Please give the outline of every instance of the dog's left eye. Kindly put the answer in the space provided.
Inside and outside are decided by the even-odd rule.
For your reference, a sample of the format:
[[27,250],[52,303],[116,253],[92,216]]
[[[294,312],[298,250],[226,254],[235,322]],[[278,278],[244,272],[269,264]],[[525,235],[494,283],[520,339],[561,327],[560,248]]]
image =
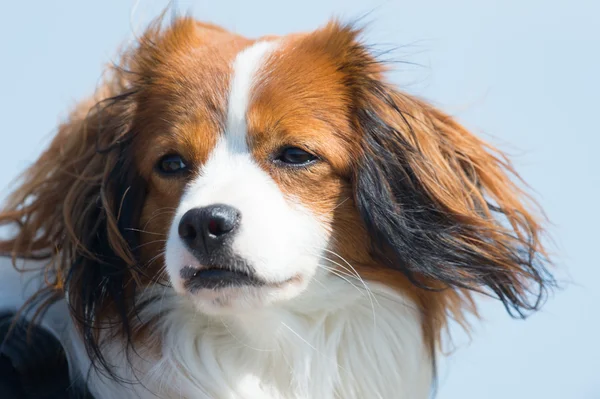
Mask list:
[[161,158],[157,164],[157,168],[162,174],[169,175],[177,174],[187,170],[187,166],[184,161],[182,157],[176,154],[170,154],[172,155],[167,155]]
[[285,147],[279,154],[275,159],[278,162],[294,166],[302,166],[310,164],[316,161],[318,158],[314,155],[304,150],[297,147]]

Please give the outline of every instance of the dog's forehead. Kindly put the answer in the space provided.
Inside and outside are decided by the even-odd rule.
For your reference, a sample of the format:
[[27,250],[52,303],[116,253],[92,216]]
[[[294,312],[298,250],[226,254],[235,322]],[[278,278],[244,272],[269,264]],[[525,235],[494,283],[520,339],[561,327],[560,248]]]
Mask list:
[[326,132],[350,132],[347,114],[348,96],[345,91],[344,80],[329,54],[313,39],[318,32],[286,35],[281,37],[267,36],[256,39],[249,39],[212,26],[198,24],[187,28],[175,26],[158,40],[159,53],[147,58],[157,61],[146,69],[150,84],[145,86],[138,110],[140,123],[152,126],[142,126],[143,131],[152,132],[154,139],[147,143],[155,148],[170,147],[184,152],[186,156],[198,164],[205,163],[217,143],[224,135],[249,144],[251,148],[273,151],[275,146],[292,143],[299,140],[310,141],[316,145],[327,138]]
[[290,100],[295,100],[298,109],[307,109],[315,104],[320,107],[338,99],[341,86],[341,82],[333,64],[322,54],[318,54],[318,49],[311,49],[301,45],[307,34],[300,35],[296,34],[282,37],[267,36],[254,40],[244,38],[227,32],[207,35],[204,28],[194,34],[199,37],[191,43],[176,44],[158,73],[153,71],[158,76],[156,94],[169,93],[170,98],[179,98],[184,95],[186,101],[194,100],[198,107],[191,105],[187,110],[198,109],[201,113],[208,105],[211,111],[216,111],[225,116],[229,106],[242,96],[247,99],[245,109],[250,110],[254,105],[273,108],[280,108],[284,105],[289,105]]
[[[278,41],[277,37],[272,36],[256,39],[250,39],[230,32],[216,26],[201,23],[189,24],[184,21],[176,24],[168,30],[156,37],[150,35],[145,39],[134,61],[134,69],[144,78],[142,102],[158,106],[149,112],[156,112],[157,108],[182,122],[204,119],[210,115],[225,119],[235,76],[242,75],[250,84],[254,79],[254,74],[249,75],[248,71],[256,72],[261,62],[261,57],[249,57],[248,54],[257,52],[250,49],[261,43],[274,43]],[[246,89],[250,90],[252,85],[246,84]],[[239,88],[233,94],[240,94]],[[140,107],[143,113],[145,107]]]

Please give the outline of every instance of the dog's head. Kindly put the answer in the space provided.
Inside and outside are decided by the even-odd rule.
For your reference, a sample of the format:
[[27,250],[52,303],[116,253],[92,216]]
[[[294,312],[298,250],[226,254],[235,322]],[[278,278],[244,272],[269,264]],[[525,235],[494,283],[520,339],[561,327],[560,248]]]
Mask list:
[[450,311],[459,313],[470,291],[492,292],[516,315],[536,308],[547,284],[551,282],[544,267],[545,252],[540,240],[541,228],[530,210],[530,200],[510,178],[517,176],[504,156],[460,126],[453,118],[399,90],[385,80],[383,67],[359,40],[359,30],[334,22],[312,33],[251,40],[184,17],[167,28],[153,24],[117,68],[92,103],[82,103],[29,173],[1,216],[2,222],[19,222],[19,231],[12,240],[2,242],[2,249],[18,256],[47,255],[56,278],[53,288],[66,294],[90,341],[101,320],[120,317],[119,325],[127,325],[136,291],[163,281],[207,313],[239,312],[291,302],[324,275],[373,280],[412,296],[432,326]]

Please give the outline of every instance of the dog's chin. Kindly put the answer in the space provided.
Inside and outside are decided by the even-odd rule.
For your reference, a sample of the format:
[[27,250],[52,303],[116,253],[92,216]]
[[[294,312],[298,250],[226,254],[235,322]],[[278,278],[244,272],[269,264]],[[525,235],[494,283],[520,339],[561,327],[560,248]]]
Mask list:
[[292,300],[298,296],[305,290],[308,279],[300,275],[296,275],[288,279],[278,282],[271,282],[265,281],[258,284],[244,281],[239,283],[233,282],[212,286],[190,289],[180,284],[174,284],[176,292],[189,300],[198,311],[208,315],[232,315],[246,313],[259,310]]

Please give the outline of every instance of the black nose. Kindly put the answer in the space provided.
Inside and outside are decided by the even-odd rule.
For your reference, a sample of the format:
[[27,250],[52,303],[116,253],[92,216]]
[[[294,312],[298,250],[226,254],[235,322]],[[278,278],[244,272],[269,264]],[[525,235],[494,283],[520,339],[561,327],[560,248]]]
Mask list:
[[197,256],[202,254],[209,255],[213,252],[221,247],[228,237],[232,235],[238,227],[240,220],[240,214],[238,210],[230,206],[219,204],[204,207],[191,209],[184,214],[180,222],[178,230],[179,235],[193,253]]

